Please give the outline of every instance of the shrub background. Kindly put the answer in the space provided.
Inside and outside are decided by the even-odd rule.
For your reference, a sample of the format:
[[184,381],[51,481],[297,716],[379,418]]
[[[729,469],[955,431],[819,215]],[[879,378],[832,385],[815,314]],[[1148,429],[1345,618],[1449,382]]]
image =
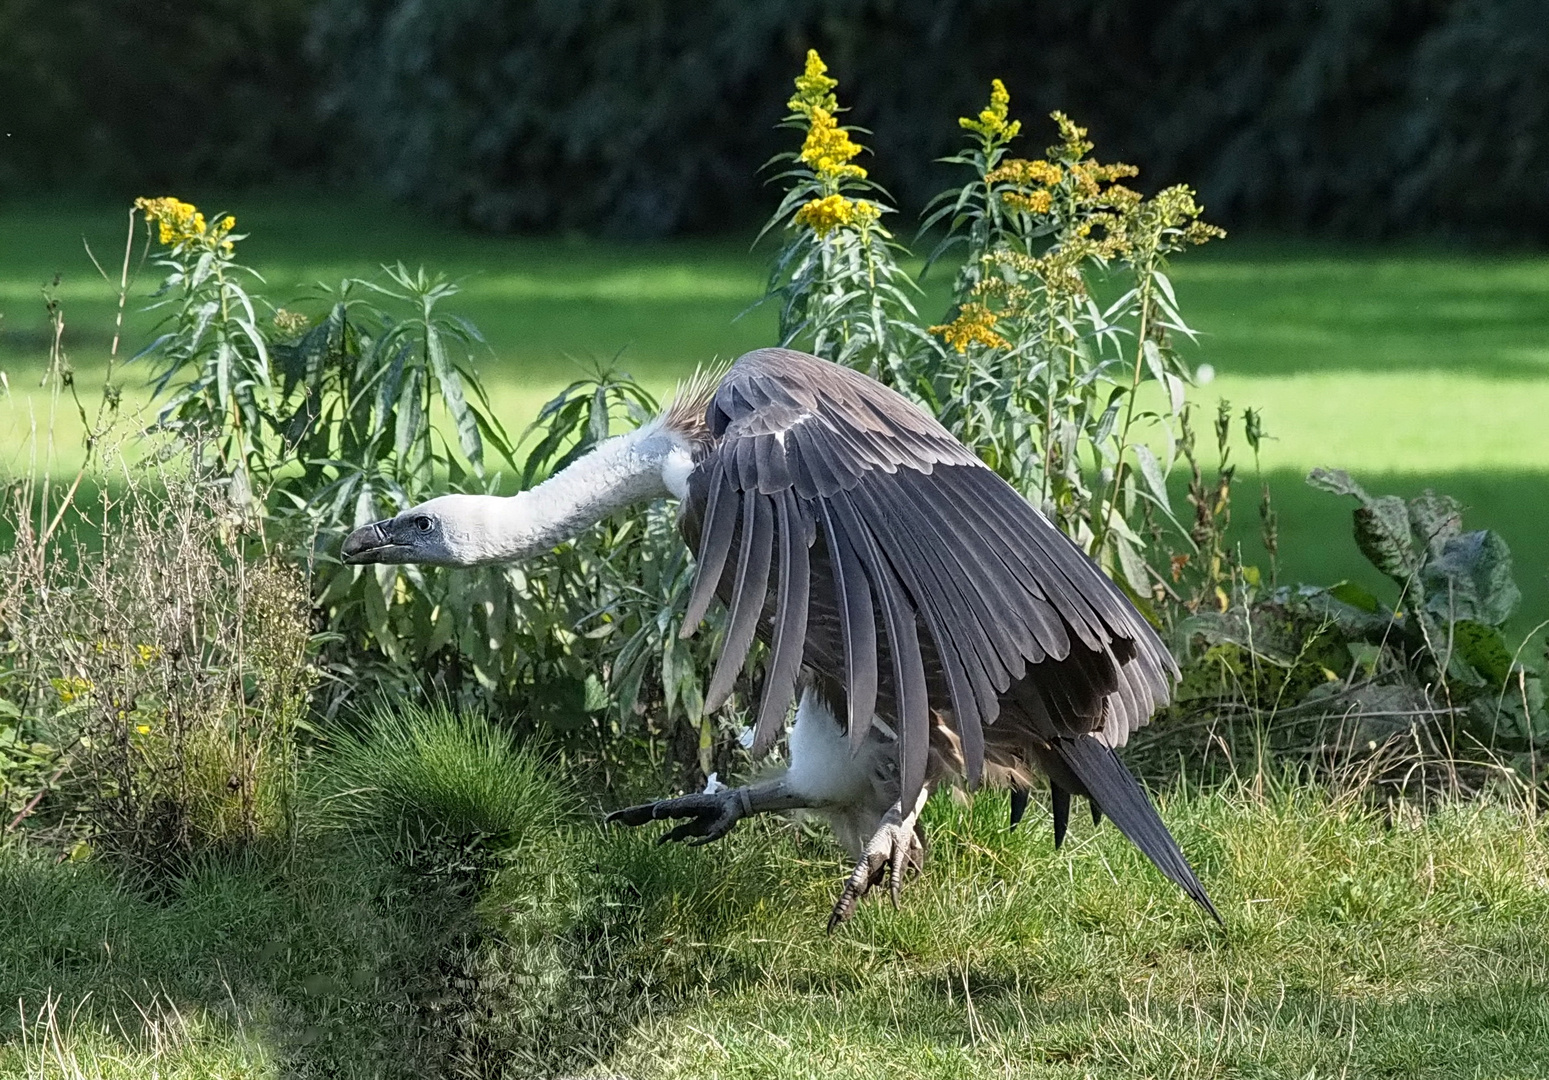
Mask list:
[[773,200],[754,171],[776,151],[789,74],[815,45],[856,93],[850,121],[873,129],[879,180],[911,211],[944,184],[932,161],[955,147],[958,131],[942,118],[971,112],[991,75],[1003,75],[1029,116],[1058,107],[1089,122],[1097,141],[1159,185],[1186,179],[1195,184],[1220,223],[1350,235],[1419,234],[1549,237],[1549,54],[1542,0],[1380,0],[1325,5],[1308,0],[1062,0],[1032,5],[1011,0],[772,0],[754,5],[732,0],[540,0],[495,4],[474,0],[201,0],[148,6],[115,0],[11,0],[0,8],[0,100],[6,113],[0,187],[89,184],[132,195],[145,188],[307,179],[378,185],[437,214],[483,228],[655,235],[747,223],[766,215]]

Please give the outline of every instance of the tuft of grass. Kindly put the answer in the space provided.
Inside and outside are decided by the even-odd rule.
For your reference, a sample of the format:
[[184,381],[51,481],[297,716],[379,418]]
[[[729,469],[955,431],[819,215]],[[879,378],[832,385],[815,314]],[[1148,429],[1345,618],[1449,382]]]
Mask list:
[[359,717],[356,727],[336,727],[329,735],[330,746],[313,772],[313,795],[325,823],[352,831],[402,836],[414,842],[440,838],[459,843],[486,842],[497,848],[515,847],[537,832],[552,832],[571,807],[571,799],[552,766],[483,713],[439,704],[376,706]]
[[146,1001],[126,1000],[127,1017],[117,1016],[114,1024],[93,1023],[76,1014],[61,1015],[61,1000],[48,993],[30,1015],[26,1001],[20,1003],[18,1038],[13,1053],[0,1046],[0,1066],[10,1064],[5,1074],[21,1080],[132,1080],[150,1076],[172,1080],[203,1080],[210,1077],[243,1077],[273,1074],[276,1064],[267,1048],[238,1025],[232,1029],[201,1014],[182,1011],[175,1002],[156,994]]

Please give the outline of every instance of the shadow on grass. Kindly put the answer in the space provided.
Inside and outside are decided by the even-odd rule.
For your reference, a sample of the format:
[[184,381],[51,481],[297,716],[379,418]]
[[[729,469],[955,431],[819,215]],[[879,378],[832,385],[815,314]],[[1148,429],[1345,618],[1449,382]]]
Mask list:
[[[542,926],[544,890],[536,887],[509,910],[481,914],[478,876],[440,859],[417,865],[392,852],[340,847],[304,849],[289,858],[257,853],[205,858],[185,876],[147,895],[126,886],[102,863],[64,864],[16,849],[0,852],[0,999],[12,1003],[0,1019],[0,1072],[9,1076],[41,1033],[23,1028],[52,1001],[77,1033],[117,1033],[102,1053],[143,1055],[164,1042],[169,1016],[195,1018],[199,1030],[191,1077],[259,1064],[295,1076],[406,1077],[453,1075],[549,1075],[606,1058],[623,1027],[608,1015],[604,979],[587,974],[598,962],[570,925]],[[574,906],[575,896],[553,897],[547,900]]]

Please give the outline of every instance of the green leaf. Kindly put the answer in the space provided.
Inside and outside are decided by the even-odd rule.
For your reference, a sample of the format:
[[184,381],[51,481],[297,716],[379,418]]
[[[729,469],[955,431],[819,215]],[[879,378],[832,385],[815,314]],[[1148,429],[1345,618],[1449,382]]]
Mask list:
[[1549,743],[1549,712],[1545,706],[1545,693],[1541,677],[1518,668],[1510,674],[1504,685],[1494,692],[1479,694],[1469,704],[1469,718],[1487,745],[1513,747],[1523,749],[1537,749]]
[[403,342],[393,354],[377,385],[377,392],[372,414],[372,427],[379,429],[386,426],[388,419],[399,405],[406,363],[410,350],[407,342]]
[[432,370],[437,380],[441,397],[456,426],[462,451],[473,467],[476,475],[483,475],[483,454],[482,441],[476,418],[465,399],[461,378],[448,358],[441,335],[432,322],[425,327],[425,343]]
[[1165,508],[1170,504],[1165,478],[1159,461],[1149,446],[1143,443],[1137,443],[1134,448],[1141,474],[1152,494],[1160,505]]
[[1488,680],[1490,686],[1498,688],[1504,686],[1512,669],[1512,657],[1502,634],[1497,628],[1469,620],[1459,620],[1452,625],[1452,647],[1454,652]]
[[400,463],[405,462],[412,446],[422,438],[428,430],[423,404],[423,370],[416,367],[408,371],[396,409],[394,449]]
[[1342,581],[1330,587],[1326,590],[1329,595],[1342,602],[1367,613],[1376,614],[1380,612],[1381,606],[1376,596],[1360,585],[1347,581]]
[[1369,501],[1369,497],[1362,487],[1353,480],[1348,473],[1342,470],[1319,468],[1312,469],[1305,481],[1310,486],[1333,494],[1354,496],[1364,502]]
[[1409,516],[1416,539],[1423,545],[1433,558],[1440,556],[1447,543],[1462,532],[1462,517],[1460,504],[1450,497],[1428,491],[1409,502]]
[[1514,580],[1510,551],[1504,540],[1494,531],[1482,530],[1450,537],[1437,556],[1427,560],[1420,574],[1426,593],[1426,609],[1441,619],[1470,620],[1490,626],[1503,626],[1515,611],[1522,596]]
[[594,445],[607,439],[610,431],[610,419],[607,386],[600,382],[593,394],[589,414],[586,440],[589,445]]
[[1355,540],[1363,555],[1380,571],[1402,585],[1410,585],[1421,560],[1412,547],[1408,512],[1404,501],[1396,496],[1370,498],[1353,512]]

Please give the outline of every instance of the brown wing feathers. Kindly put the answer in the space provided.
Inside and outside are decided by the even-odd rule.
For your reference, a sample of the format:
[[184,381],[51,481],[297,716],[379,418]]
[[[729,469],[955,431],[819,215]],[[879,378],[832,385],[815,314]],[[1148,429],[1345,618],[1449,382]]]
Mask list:
[[774,497],[779,546],[779,584],[777,592],[772,651],[767,670],[766,683],[754,731],[753,754],[760,755],[769,747],[781,730],[789,702],[792,698],[803,654],[807,625],[810,580],[808,542],[795,494],[787,487]]
[[767,598],[774,537],[773,511],[770,499],[753,491],[744,490],[742,501],[741,547],[731,605],[726,639],[706,693],[705,708],[712,711],[724,704],[751,645]]
[[682,637],[689,636],[705,616],[720,581],[734,537],[737,515],[740,506],[736,489],[731,482],[721,461],[712,459],[709,477],[708,496],[702,518],[700,542],[696,555],[696,576],[684,616]]
[[[729,693],[768,605],[773,572],[773,651],[755,729],[755,749],[763,750],[779,733],[803,657],[811,588],[830,591],[838,617],[852,745],[862,742],[881,692],[878,667],[885,651],[891,676],[886,697],[898,715],[904,775],[921,774],[929,728],[926,663],[939,668],[971,778],[977,778],[983,761],[983,725],[994,722],[1006,690],[1034,664],[1051,662],[1043,687],[1061,727],[1086,731],[1103,725],[1106,711],[1117,744],[1168,695],[1170,659],[1103,575],[1017,495],[930,419],[859,374],[799,354],[767,349],[739,360],[719,387],[706,416],[717,444],[701,467],[707,474],[698,548],[699,568],[683,627],[691,633],[718,589],[731,592],[728,634],[707,695],[707,707],[719,707]],[[812,579],[808,547],[819,537],[826,550],[827,580]]]
[[[895,726],[902,803],[910,808],[926,780],[933,710],[948,704],[968,780],[977,781],[986,761],[986,729],[1006,706],[1019,717],[1016,729],[995,732],[997,746],[1026,745],[1050,774],[1057,839],[1063,837],[1072,792],[1088,795],[1170,877],[1214,915],[1207,896],[1149,801],[1112,752],[1168,698],[1178,671],[1169,653],[1115,585],[1029,504],[931,419],[858,373],[797,353],[766,349],[738,360],[717,389],[705,415],[713,447],[691,476],[684,522],[699,563],[682,630],[691,633],[717,594],[730,608],[726,638],[706,696],[707,709],[723,704],[760,630],[772,643],[754,734],[754,754],[765,751],[781,731],[804,659],[825,669],[819,675],[843,688],[851,749],[859,749],[878,714]],[[1025,788],[1014,794],[1013,824],[1026,804]]]
[[826,502],[816,504],[823,519],[824,535],[832,571],[847,679],[847,727],[852,753],[858,750],[868,733],[877,702],[877,643],[875,613],[869,583],[846,534],[834,524],[832,512]]

